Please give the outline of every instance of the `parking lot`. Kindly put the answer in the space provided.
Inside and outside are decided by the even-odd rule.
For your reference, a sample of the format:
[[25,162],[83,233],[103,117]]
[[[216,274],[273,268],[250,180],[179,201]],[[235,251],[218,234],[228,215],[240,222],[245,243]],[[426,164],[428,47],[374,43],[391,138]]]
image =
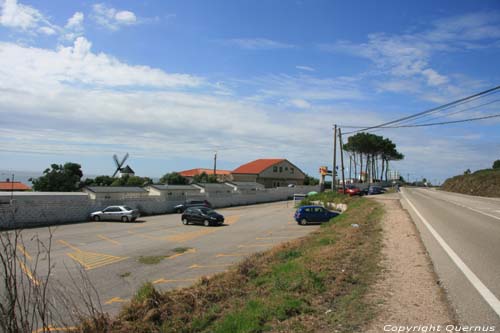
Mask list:
[[[202,276],[207,276],[223,271],[249,254],[268,249],[279,243],[303,236],[317,228],[317,226],[299,226],[293,219],[294,208],[292,202],[277,202],[273,203],[220,209],[216,210],[225,216],[225,225],[218,227],[206,227],[198,225],[183,225],[180,220],[180,214],[173,214],[143,217],[133,223],[111,222],[90,222],[59,226],[51,228],[52,235],[51,260],[54,267],[51,274],[52,280],[61,285],[72,286],[70,275],[78,276],[82,268],[98,292],[104,311],[116,314],[122,303],[127,301],[144,282],[152,281],[158,289],[176,288],[192,284]],[[20,250],[30,262],[34,261],[37,253],[36,243],[30,239],[36,235],[43,241],[49,238],[49,228],[34,228],[23,231],[24,247],[20,246]],[[41,257],[38,270],[41,274],[46,270],[45,259]],[[22,270],[30,277],[29,265]]]

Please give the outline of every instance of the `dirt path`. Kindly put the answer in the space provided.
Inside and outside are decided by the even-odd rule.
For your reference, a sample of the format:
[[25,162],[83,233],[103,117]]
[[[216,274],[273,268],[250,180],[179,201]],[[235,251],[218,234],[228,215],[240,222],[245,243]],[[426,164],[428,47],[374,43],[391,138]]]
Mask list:
[[382,224],[384,237],[383,244],[382,275],[369,296],[370,300],[378,304],[377,315],[363,332],[383,332],[394,326],[425,326],[421,328],[416,327],[415,332],[424,332],[426,327],[431,325],[444,327],[448,324],[454,324],[453,316],[442,289],[439,285],[430,260],[422,243],[415,225],[405,210],[401,207],[398,194],[389,194],[373,198],[384,205],[385,213]]

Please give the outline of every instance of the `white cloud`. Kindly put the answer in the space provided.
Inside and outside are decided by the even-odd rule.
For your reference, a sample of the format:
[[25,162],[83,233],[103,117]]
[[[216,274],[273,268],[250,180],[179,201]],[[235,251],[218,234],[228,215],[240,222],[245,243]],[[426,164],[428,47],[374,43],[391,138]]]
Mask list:
[[5,0],[1,5],[1,10],[0,23],[7,27],[13,28],[17,28],[22,30],[26,30],[37,27],[43,16],[39,11],[30,6],[19,4],[18,5],[17,0]]
[[295,107],[303,109],[307,109],[311,107],[311,104],[305,100],[301,99],[292,99],[291,101],[290,99],[290,104]]
[[297,69],[306,71],[313,72],[315,71],[315,69],[309,66],[306,66],[298,65],[294,67],[298,68]]
[[65,26],[66,29],[75,30],[82,30],[83,28],[84,14],[81,12],[75,12],[72,17],[69,18]]
[[[108,87],[118,87],[137,86],[161,88],[166,87],[172,88],[200,86],[203,82],[202,78],[184,74],[170,74],[158,69],[145,66],[134,66],[126,64],[113,57],[103,53],[98,54],[91,52],[91,43],[83,37],[78,37],[72,46],[62,47],[56,51],[44,49],[24,47],[10,43],[0,43],[0,68],[6,77],[10,76],[11,80],[5,80],[4,88],[21,85],[46,92],[45,86],[62,84],[85,85]],[[28,86],[26,82],[32,83]]]
[[49,36],[51,35],[55,35],[57,33],[56,30],[50,27],[46,27],[41,27],[38,29],[38,33],[39,32]]
[[[425,86],[429,89],[440,89],[440,94],[448,93],[452,90],[457,90],[461,85],[460,81],[451,81],[450,74],[445,75],[432,66],[432,61],[434,56],[455,52],[461,52],[465,49],[498,48],[500,44],[500,15],[494,12],[490,13],[480,12],[437,20],[428,25],[420,32],[409,34],[387,34],[381,33],[369,34],[365,43],[353,43],[349,41],[341,41],[331,44],[322,44],[318,47],[325,51],[337,53],[341,52],[368,59],[375,64],[379,74],[387,75],[391,81],[414,80],[421,86]],[[387,86],[391,92],[395,86],[388,84]],[[446,98],[457,96],[452,94],[447,94]]]
[[92,8],[93,8],[93,13],[92,17],[98,24],[111,30],[117,30],[124,26],[129,25],[133,25],[138,23],[137,17],[133,12],[125,10],[118,10],[114,8],[106,6],[106,5],[101,3],[99,4],[94,4]]
[[284,43],[268,39],[262,38],[257,38],[245,39],[242,38],[238,39],[229,39],[224,41],[227,43],[236,46],[243,49],[252,50],[262,50],[277,49],[281,49],[294,48],[295,46],[291,44]]

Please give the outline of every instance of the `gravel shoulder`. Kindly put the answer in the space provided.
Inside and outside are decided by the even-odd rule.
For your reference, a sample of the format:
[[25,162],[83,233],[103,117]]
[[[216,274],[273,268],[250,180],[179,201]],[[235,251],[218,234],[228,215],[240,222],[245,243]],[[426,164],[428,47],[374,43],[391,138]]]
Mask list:
[[364,332],[382,332],[390,326],[400,326],[439,325],[444,326],[455,323],[452,311],[446,299],[444,291],[440,286],[429,257],[412,220],[400,203],[398,194],[387,194],[372,198],[384,205],[385,212],[382,222],[383,234],[382,263],[382,272],[380,277],[368,297],[377,307],[375,318],[368,324]]

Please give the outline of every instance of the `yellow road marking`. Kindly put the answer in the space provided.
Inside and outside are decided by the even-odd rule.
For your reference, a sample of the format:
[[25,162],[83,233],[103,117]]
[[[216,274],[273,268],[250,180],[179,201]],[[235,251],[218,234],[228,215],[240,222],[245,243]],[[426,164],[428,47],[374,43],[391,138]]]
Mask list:
[[164,240],[166,239],[162,237],[158,237],[147,235],[142,233],[138,233],[130,230],[126,231],[130,234],[131,234],[148,239],[153,240]]
[[19,250],[20,251],[21,251],[25,258],[31,261],[32,259],[32,258],[27,251],[23,245],[19,244],[18,243],[17,247]]
[[153,284],[169,283],[180,282],[194,282],[198,280],[198,279],[193,278],[183,279],[164,279],[163,278],[153,281]]
[[32,333],[40,333],[48,331],[50,332],[63,331],[71,331],[78,330],[78,327],[57,327],[51,326],[49,325],[48,327],[44,328],[42,328],[32,331]]
[[78,252],[78,251],[82,251],[81,250],[74,246],[63,240],[58,240],[59,243],[64,245],[65,246],[66,246]]
[[101,239],[109,242],[115,245],[119,245],[121,244],[117,241],[109,238],[103,235],[99,234],[96,236]]
[[231,253],[227,254],[221,253],[214,256],[217,257],[230,257],[243,256],[250,255],[250,253]]
[[267,244],[251,244],[243,245],[239,245],[238,248],[257,247],[262,247],[271,246],[275,244],[269,243]]
[[192,253],[196,253],[196,249],[192,248],[193,249],[190,249],[184,252],[175,254],[168,257],[167,258],[167,259],[171,259],[170,260],[186,254]]
[[67,242],[62,240],[57,240],[62,244],[76,251],[72,253],[67,253],[68,256],[80,264],[85,270],[89,270],[97,268],[114,263],[127,259],[129,257],[121,257],[99,253],[83,251]]
[[234,215],[226,217],[224,223],[228,225],[231,225],[235,223],[239,220],[241,216],[239,215]]
[[21,268],[30,280],[36,285],[40,285],[40,281],[36,278],[27,266],[21,261],[19,261],[19,264]]
[[128,301],[119,297],[115,297],[113,298],[112,298],[106,301],[104,304],[108,304],[119,303],[127,302]]
[[231,265],[233,264],[221,264],[203,265],[194,264],[188,267],[191,269],[200,268],[209,268],[222,267],[226,267]]
[[195,239],[199,237],[213,233],[221,229],[213,227],[208,227],[203,229],[184,233],[179,234],[166,237],[167,241],[178,242],[183,242]]

